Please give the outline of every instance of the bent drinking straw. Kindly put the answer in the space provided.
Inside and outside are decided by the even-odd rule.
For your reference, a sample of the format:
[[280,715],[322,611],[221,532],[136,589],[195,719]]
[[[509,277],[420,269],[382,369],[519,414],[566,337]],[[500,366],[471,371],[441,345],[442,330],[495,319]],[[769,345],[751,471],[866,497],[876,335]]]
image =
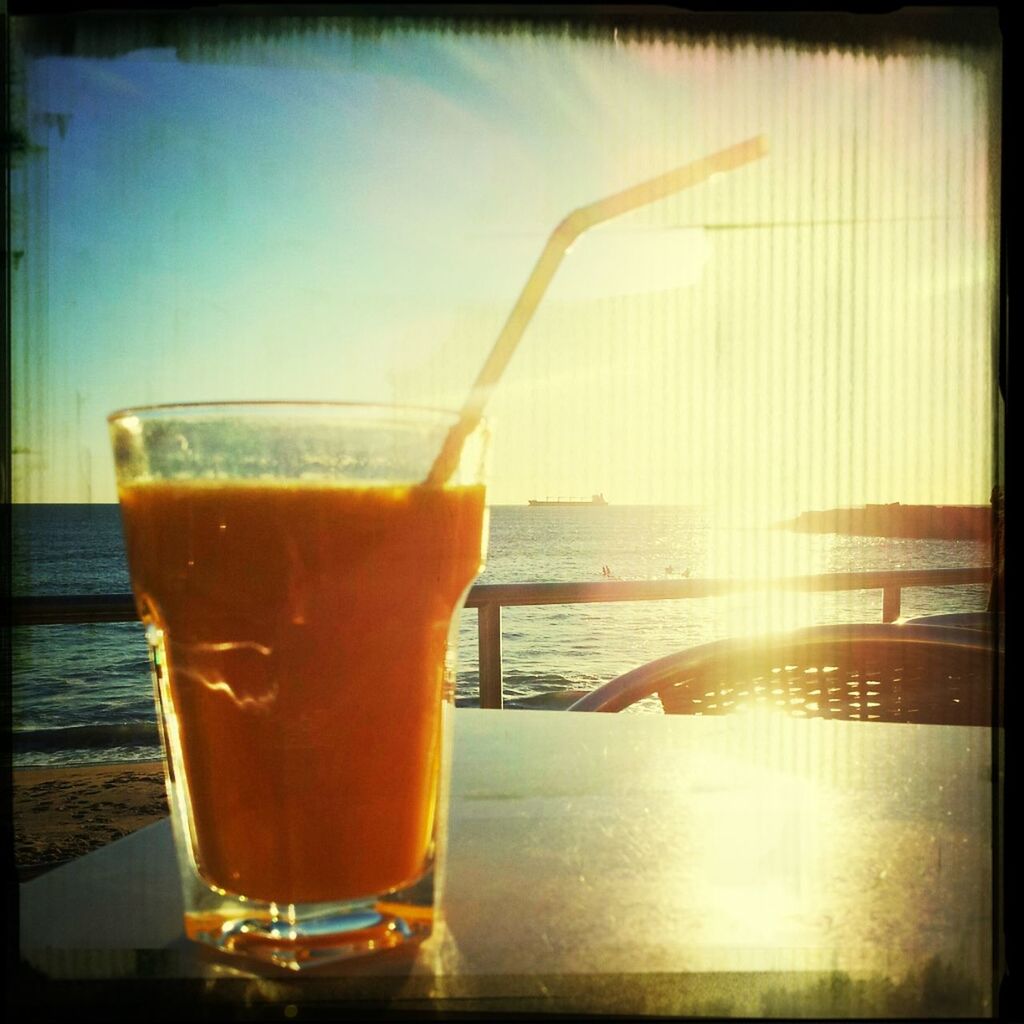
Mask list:
[[476,379],[457,421],[450,430],[426,480],[426,485],[441,486],[446,482],[458,463],[465,438],[476,428],[491,392],[499,380],[531,318],[569,247],[584,232],[595,225],[705,181],[715,174],[735,169],[767,154],[767,142],[763,136],[758,136],[571,211],[556,227],[549,238]]

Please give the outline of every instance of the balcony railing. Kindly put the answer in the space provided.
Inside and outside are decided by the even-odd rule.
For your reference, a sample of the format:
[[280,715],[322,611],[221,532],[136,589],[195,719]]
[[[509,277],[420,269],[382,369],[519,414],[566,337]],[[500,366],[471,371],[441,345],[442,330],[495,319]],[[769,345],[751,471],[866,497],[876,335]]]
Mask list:
[[[882,622],[892,622],[900,616],[902,590],[911,587],[940,587],[991,584],[992,567],[943,569],[868,571],[787,577],[779,579],[698,579],[553,583],[479,584],[471,588],[465,606],[478,609],[478,635],[480,707],[502,708],[501,608],[519,606],[690,599],[769,589],[813,592],[867,590],[882,590]],[[21,597],[14,600],[13,622],[15,626],[120,622],[134,621],[137,615],[131,594]]]

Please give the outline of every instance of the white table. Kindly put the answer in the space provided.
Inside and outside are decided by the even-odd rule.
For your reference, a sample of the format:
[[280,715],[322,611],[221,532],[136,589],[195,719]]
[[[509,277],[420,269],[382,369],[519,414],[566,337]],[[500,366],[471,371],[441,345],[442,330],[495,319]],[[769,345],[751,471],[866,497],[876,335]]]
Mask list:
[[992,733],[986,729],[787,719],[778,715],[705,718],[460,709],[456,715],[450,834],[443,909],[446,927],[417,953],[361,959],[296,977],[209,952],[185,941],[168,824],[163,821],[21,886],[22,961],[51,981],[26,990],[25,1002],[64,990],[130,1001],[154,990],[191,998],[375,1006],[677,1014],[890,1015],[902,999],[915,1017],[962,1009],[981,1015],[993,1010]]

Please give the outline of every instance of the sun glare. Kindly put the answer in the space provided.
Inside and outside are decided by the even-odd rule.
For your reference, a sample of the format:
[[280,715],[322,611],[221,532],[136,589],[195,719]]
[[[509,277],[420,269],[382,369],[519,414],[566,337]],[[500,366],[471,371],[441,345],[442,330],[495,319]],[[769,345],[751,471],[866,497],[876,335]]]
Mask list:
[[[998,229],[989,181],[994,149],[985,71],[958,55],[891,55],[679,40],[580,40],[550,34],[497,36],[419,32],[364,45],[356,68],[318,36],[304,66],[291,43],[264,66],[182,61],[141,51],[111,62],[49,57],[27,67],[27,124],[64,124],[44,140],[46,154],[13,174],[15,209],[45,211],[44,223],[17,223],[13,347],[14,488],[19,501],[113,495],[102,423],[108,410],[136,402],[265,397],[366,398],[459,407],[552,228],[571,210],[755,135],[767,139],[768,156],[598,227],[579,238],[544,295],[487,410],[496,425],[491,501],[519,503],[538,492],[605,493],[614,503],[704,504],[731,521],[865,502],[985,502],[992,484],[994,240]],[[26,284],[44,272],[37,240],[46,238],[50,303]],[[96,210],[130,209],[131,216],[97,219]]]

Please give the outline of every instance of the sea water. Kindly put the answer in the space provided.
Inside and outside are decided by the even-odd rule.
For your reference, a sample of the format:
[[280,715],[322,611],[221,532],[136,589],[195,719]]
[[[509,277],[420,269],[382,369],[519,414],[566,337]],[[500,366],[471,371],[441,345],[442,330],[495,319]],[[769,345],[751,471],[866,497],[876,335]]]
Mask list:
[[[502,612],[502,655],[505,707],[518,708],[554,706],[555,695],[567,690],[588,690],[639,664],[689,646],[729,636],[819,623],[881,621],[881,591],[808,593],[771,591],[772,577],[836,572],[986,566],[991,559],[985,542],[861,537],[718,525],[708,511],[695,507],[610,506],[569,508],[492,507],[487,564],[479,583],[555,582],[721,578],[760,578],[765,588],[713,598],[504,608]],[[160,756],[143,628],[134,623],[21,627],[13,630],[13,758],[17,766],[143,760]],[[117,505],[16,505],[13,510],[13,590],[19,595],[126,594],[130,589]],[[987,586],[905,589],[902,595],[903,615],[980,610],[986,606]],[[461,619],[457,704],[478,703],[477,613],[467,608]]]

